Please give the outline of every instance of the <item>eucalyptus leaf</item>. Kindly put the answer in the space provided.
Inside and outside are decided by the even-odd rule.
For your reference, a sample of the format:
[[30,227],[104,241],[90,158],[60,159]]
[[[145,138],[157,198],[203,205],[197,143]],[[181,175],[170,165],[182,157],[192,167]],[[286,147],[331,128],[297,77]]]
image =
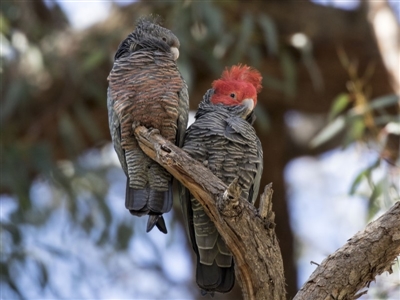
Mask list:
[[353,182],[350,188],[349,194],[352,195],[354,195],[359,186],[363,180],[364,179],[369,179],[371,175],[372,171],[378,167],[380,163],[380,159],[377,159],[376,161],[365,169],[360,172],[356,177]]
[[359,107],[352,108],[349,112],[349,116],[352,117],[356,117],[360,115],[364,114],[369,111],[376,109],[380,109],[382,108],[400,104],[400,97],[394,94],[389,94],[391,95],[387,95],[380,97],[376,98],[370,101],[367,105],[362,108],[364,109],[359,109]]
[[286,51],[282,51],[280,56],[280,60],[281,66],[284,76],[284,92],[287,97],[287,98],[291,98],[295,96],[296,92],[297,72],[296,68],[295,63],[291,55]]
[[263,31],[263,35],[265,44],[268,50],[268,53],[272,55],[277,55],[278,53],[278,37],[277,30],[275,24],[271,18],[267,15],[265,14],[261,14],[258,19],[258,21]]
[[39,273],[39,279],[38,277],[40,284],[41,288],[45,288],[48,282],[48,273],[46,265],[41,261],[37,260],[36,259],[36,263]]
[[379,211],[380,205],[377,203],[379,198],[382,194],[382,182],[378,182],[373,189],[371,195],[368,200],[368,219],[370,219],[375,216],[378,211]]
[[328,116],[328,120],[331,121],[339,114],[344,111],[344,110],[348,105],[350,101],[349,95],[345,93],[342,93],[335,98],[332,105]]
[[253,19],[251,15],[247,14],[246,13],[243,17],[242,22],[240,28],[239,36],[233,52],[229,60],[231,65],[238,63],[241,59],[246,49],[248,48],[250,39],[253,31],[254,25]]
[[369,106],[371,109],[375,109],[379,108],[386,107],[397,104],[400,104],[400,99],[398,95],[394,94],[389,94],[391,95],[387,95],[380,97],[376,98],[371,101],[370,100]]
[[310,145],[311,148],[315,148],[323,144],[334,137],[335,136],[344,129],[346,124],[346,120],[344,116],[339,116],[331,122],[325,127],[311,140]]

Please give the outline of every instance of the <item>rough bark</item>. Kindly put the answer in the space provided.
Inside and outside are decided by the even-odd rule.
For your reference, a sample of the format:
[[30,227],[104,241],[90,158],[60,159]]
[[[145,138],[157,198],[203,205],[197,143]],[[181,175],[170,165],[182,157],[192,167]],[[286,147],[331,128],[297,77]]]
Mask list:
[[368,287],[370,282],[378,275],[386,271],[392,272],[391,266],[396,258],[400,253],[400,202],[396,202],[391,209],[375,221],[368,224],[366,228],[352,237],[346,244],[324,260],[312,274],[308,280],[297,294],[294,300],[307,299],[356,299],[367,291],[358,293],[363,287]]
[[[200,163],[194,160],[182,150],[164,139],[154,131],[150,131],[141,126],[135,129],[135,134],[143,151],[163,166],[177,179],[186,186],[201,203],[223,237],[234,256],[236,267],[236,275],[241,285],[244,299],[286,299],[283,265],[280,251],[275,232],[274,213],[272,209],[272,192],[271,185],[267,185],[260,199],[260,206],[258,210],[246,200],[239,198],[240,192],[235,179],[228,187]],[[342,247],[323,261],[296,295],[294,300],[307,299],[356,299],[367,291],[358,292],[371,283],[377,275],[386,271],[390,273],[393,262],[400,253],[400,202],[397,202],[390,210],[375,221],[371,222],[363,231],[356,234]]]
[[260,200],[260,211],[247,201],[239,197],[240,193],[235,179],[228,187],[200,163],[193,159],[182,150],[164,139],[153,131],[148,131],[144,126],[135,128],[135,134],[143,151],[163,166],[177,179],[187,187],[203,206],[206,212],[214,222],[234,256],[236,276],[242,288],[244,299],[286,299],[283,264],[279,245],[275,233],[274,215],[272,211],[271,188],[267,186],[263,195]]

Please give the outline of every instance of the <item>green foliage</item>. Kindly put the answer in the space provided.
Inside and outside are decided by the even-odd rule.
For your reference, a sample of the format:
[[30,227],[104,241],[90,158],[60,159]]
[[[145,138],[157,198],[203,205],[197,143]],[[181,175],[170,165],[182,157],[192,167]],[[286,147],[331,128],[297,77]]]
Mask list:
[[[342,134],[342,142],[343,148],[355,142],[373,146],[378,155],[376,161],[360,172],[354,180],[349,192],[351,195],[360,194],[368,200],[368,219],[372,218],[383,208],[387,208],[394,202],[400,200],[398,176],[391,172],[391,168],[398,168],[400,146],[394,141],[394,145],[388,144],[388,133],[386,127],[391,123],[400,127],[400,113],[397,108],[397,114],[388,111],[399,105],[400,99],[398,95],[393,94],[381,96],[370,100],[368,90],[368,79],[372,76],[373,68],[369,66],[362,78],[357,75],[357,63],[349,59],[342,49],[338,51],[339,59],[349,74],[348,93],[339,94],[333,102],[328,115],[328,123],[311,141],[310,146],[316,148]],[[390,156],[394,156],[394,161],[385,162],[385,151],[390,151]],[[400,138],[400,131],[391,136],[397,143]],[[364,183],[370,188],[365,192]]]
[[[330,121],[327,126],[322,129],[313,139],[310,143],[311,147],[317,147],[330,140],[345,130],[344,146],[360,140],[365,136],[367,127],[364,119],[367,113],[380,110],[396,105],[399,101],[399,97],[393,94],[384,96],[374,99],[363,107],[355,107],[344,112],[343,111],[349,104],[350,95],[346,94],[341,94],[334,101],[329,114],[328,120]],[[398,116],[389,115],[385,115],[383,119],[381,115],[375,125],[383,125],[398,119]]]
[[350,102],[350,99],[348,94],[343,93],[339,95],[334,99],[334,100],[328,116],[328,120],[331,121],[332,121],[334,117],[343,112],[348,106]]

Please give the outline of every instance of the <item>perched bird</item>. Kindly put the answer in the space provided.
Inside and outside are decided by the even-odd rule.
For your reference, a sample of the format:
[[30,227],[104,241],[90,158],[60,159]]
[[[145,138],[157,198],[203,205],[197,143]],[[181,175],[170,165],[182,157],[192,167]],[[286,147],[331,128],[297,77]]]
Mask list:
[[172,177],[167,171],[142,152],[134,135],[135,126],[142,125],[158,131],[163,137],[179,146],[182,145],[188,118],[188,95],[187,86],[178,69],[176,63],[179,53],[179,40],[172,32],[149,19],[143,18],[138,21],[136,28],[119,46],[114,58],[113,67],[108,77],[109,84],[107,100],[109,124],[112,140],[121,165],[127,177],[125,207],[134,215],[140,216],[148,214],[147,232],[156,225],[161,232],[168,233],[165,224],[162,214],[170,211],[173,202],[172,193]]
[[[183,148],[191,157],[201,162],[226,184],[230,184],[235,178],[239,177],[238,183],[242,190],[241,196],[252,203],[256,200],[263,166],[262,149],[261,144],[252,125],[255,119],[253,110],[257,102],[257,93],[262,89],[261,82],[262,78],[259,72],[247,66],[238,65],[225,70],[221,78],[212,82],[212,88],[206,92],[195,116],[196,120],[187,130]],[[210,219],[199,202],[185,189],[181,192],[181,203],[189,236],[194,250],[197,256],[197,263],[196,280],[203,293],[226,292],[231,290],[235,282],[234,265],[231,253]]]

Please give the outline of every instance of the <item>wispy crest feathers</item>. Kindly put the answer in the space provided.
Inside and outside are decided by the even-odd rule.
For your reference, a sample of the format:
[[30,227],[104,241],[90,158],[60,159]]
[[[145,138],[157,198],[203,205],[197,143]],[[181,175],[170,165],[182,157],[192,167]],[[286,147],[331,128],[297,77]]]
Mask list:
[[223,72],[221,78],[223,80],[232,80],[245,81],[251,83],[255,88],[257,92],[257,93],[261,91],[262,87],[261,80],[262,82],[262,77],[260,73],[256,70],[246,65],[244,65],[238,64],[231,67],[230,69],[226,68]]
[[161,26],[163,25],[163,18],[159,15],[149,14],[151,15],[143,16],[142,16],[138,19],[137,24],[138,25],[140,25],[144,23],[150,23],[155,24]]

